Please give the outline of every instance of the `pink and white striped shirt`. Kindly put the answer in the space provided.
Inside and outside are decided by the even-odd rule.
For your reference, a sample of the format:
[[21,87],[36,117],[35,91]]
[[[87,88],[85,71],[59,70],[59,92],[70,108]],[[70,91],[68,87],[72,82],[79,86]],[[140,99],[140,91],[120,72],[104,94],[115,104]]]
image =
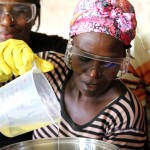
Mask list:
[[140,103],[136,98],[132,92],[127,88],[125,86],[121,81],[117,80],[116,81],[119,85],[122,90],[122,92],[119,97],[115,99],[110,103],[101,111],[90,121],[83,125],[79,125],[74,122],[66,112],[64,107],[64,88],[66,84],[72,73],[67,67],[64,62],[63,59],[56,54],[49,52],[43,52],[38,55],[45,59],[50,61],[54,64],[55,68],[52,72],[46,73],[46,76],[51,84],[58,99],[61,105],[61,115],[62,119],[59,126],[59,136],[58,133],[58,126],[54,125],[49,125],[41,128],[34,131],[33,138],[34,139],[60,137],[82,137],[95,139],[102,140],[109,143],[116,145],[122,149],[142,149],[146,138],[144,114],[143,109]]

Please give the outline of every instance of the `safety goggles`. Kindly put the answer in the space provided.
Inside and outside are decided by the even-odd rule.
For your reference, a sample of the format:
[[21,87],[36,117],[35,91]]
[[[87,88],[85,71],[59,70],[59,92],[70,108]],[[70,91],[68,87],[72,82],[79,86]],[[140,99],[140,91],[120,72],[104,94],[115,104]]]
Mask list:
[[0,22],[2,22],[4,18],[5,18],[8,14],[10,18],[11,16],[12,21],[17,21],[19,22],[24,21],[26,23],[30,22],[31,20],[35,19],[36,13],[36,5],[34,4],[29,3],[13,2],[0,2]]
[[[107,79],[110,80],[118,78],[122,73],[117,74],[119,73],[118,72],[122,70],[123,73],[125,71],[123,65],[126,62],[127,58],[128,57],[122,58],[118,58],[106,57],[95,55],[92,54],[79,49],[75,47],[70,43],[72,42],[68,42],[68,45],[66,51],[65,57],[65,61],[68,67],[75,72],[80,74],[85,73],[90,73],[90,71],[94,69],[98,72],[99,76]],[[118,74],[119,76],[116,75]]]

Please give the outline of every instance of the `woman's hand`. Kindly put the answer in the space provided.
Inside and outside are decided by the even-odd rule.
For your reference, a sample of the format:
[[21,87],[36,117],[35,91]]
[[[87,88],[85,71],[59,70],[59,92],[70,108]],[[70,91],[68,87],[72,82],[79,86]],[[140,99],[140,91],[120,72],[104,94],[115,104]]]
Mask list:
[[53,70],[54,68],[53,64],[47,61],[40,58],[35,54],[33,52],[29,46],[23,41],[21,40],[10,39],[6,41],[0,43],[0,82],[5,82],[11,78],[13,74],[14,75],[17,76],[21,75],[30,70],[31,70],[34,64],[43,72],[47,72]]

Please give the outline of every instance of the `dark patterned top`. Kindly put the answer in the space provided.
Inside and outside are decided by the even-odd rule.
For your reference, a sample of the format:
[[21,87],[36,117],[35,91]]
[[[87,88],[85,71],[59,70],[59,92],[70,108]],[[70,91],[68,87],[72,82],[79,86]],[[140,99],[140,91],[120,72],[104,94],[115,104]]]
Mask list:
[[[62,58],[55,54],[48,52],[40,53],[39,56],[54,63],[55,69],[51,72],[46,73],[46,76],[51,84],[57,97],[57,98],[61,105],[61,122],[59,126],[59,137],[82,137],[96,139],[105,141],[109,143],[114,144],[123,149],[143,149],[144,143],[146,138],[145,129],[144,113],[141,105],[134,95],[130,91],[121,81],[117,80],[116,81],[119,85],[122,90],[122,92],[118,98],[114,99],[101,111],[89,122],[83,125],[76,125],[70,117],[65,111],[64,102],[64,90],[67,83],[72,74],[72,72],[66,66]],[[40,128],[34,131],[33,139],[37,139],[51,137],[58,137],[58,127],[55,125],[51,125]]]

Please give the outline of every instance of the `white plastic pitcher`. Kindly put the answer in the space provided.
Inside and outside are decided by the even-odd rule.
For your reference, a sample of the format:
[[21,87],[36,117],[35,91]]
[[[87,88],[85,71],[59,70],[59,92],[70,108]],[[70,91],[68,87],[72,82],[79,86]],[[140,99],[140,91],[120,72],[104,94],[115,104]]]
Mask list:
[[13,137],[33,130],[49,124],[52,123],[58,122],[59,119],[60,121],[60,105],[56,97],[50,84],[46,78],[43,73],[41,73],[38,69],[34,67],[33,69],[21,76],[15,79],[9,83],[0,88],[0,132],[6,136],[11,137]]

